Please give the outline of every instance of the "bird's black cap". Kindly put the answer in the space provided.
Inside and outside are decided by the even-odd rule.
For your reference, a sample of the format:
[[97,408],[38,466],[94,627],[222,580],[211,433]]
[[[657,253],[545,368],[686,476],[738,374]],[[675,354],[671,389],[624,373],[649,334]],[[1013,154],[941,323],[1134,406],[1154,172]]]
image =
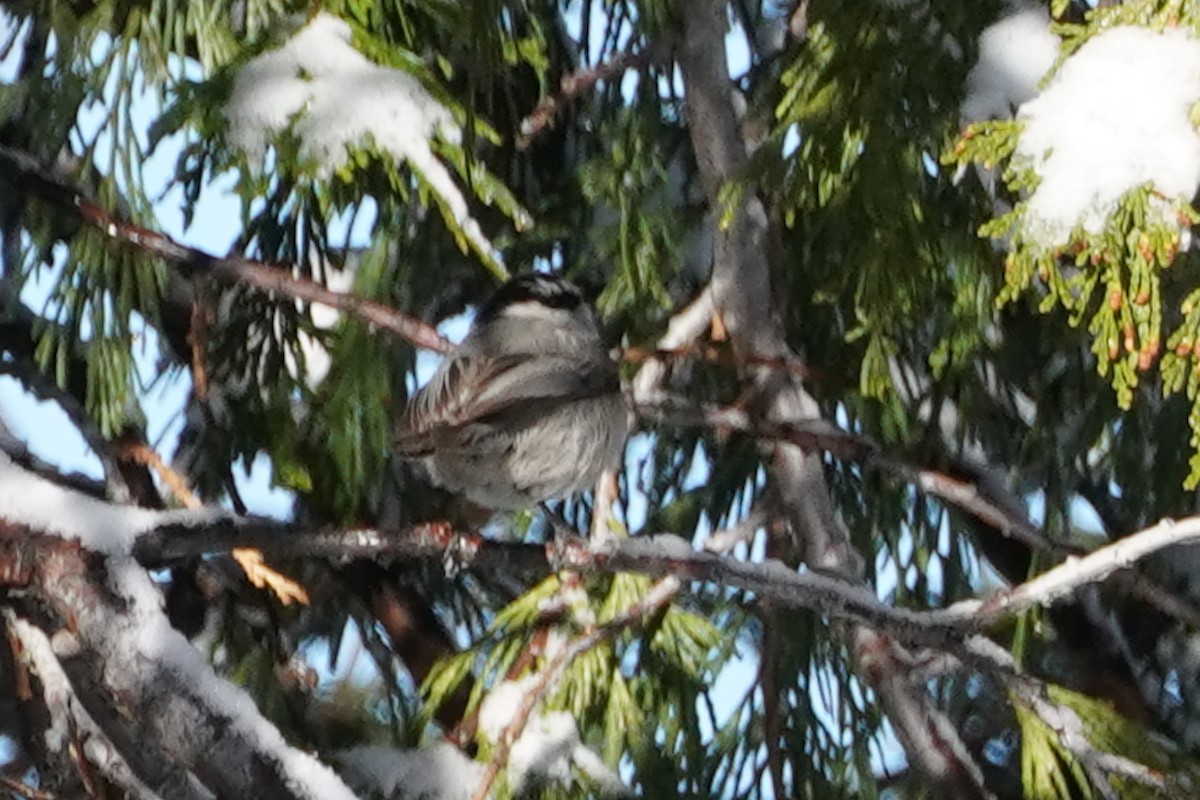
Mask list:
[[506,307],[523,302],[536,301],[553,308],[572,310],[580,306],[585,301],[579,287],[561,277],[542,273],[527,273],[510,280],[500,287],[480,309],[477,316],[478,323],[495,317]]

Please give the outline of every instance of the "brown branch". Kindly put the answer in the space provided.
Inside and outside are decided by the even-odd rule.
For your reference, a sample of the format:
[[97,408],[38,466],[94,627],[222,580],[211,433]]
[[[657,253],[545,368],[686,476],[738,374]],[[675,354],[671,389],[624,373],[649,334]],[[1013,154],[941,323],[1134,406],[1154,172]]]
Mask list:
[[0,145],[0,179],[5,179],[10,187],[49,202],[59,211],[72,215],[110,239],[175,265],[188,275],[211,276],[227,282],[255,287],[266,292],[303,301],[322,304],[355,316],[373,325],[396,334],[418,347],[442,353],[449,352],[453,345],[428,324],[379,303],[329,289],[316,282],[295,277],[288,269],[236,256],[219,257],[180,243],[163,234],[135,224],[109,212],[43,167],[28,153]]
[[254,547],[268,554],[339,559],[365,558],[387,561],[442,561],[452,553],[456,568],[542,577],[560,568],[588,574],[627,572],[656,577],[673,576],[685,581],[701,581],[748,591],[786,607],[813,611],[834,618],[861,621],[888,627],[897,636],[931,646],[948,647],[970,626],[962,619],[955,626],[941,627],[924,622],[931,612],[916,612],[884,606],[868,588],[819,571],[797,572],[775,560],[760,563],[740,561],[714,553],[694,551],[684,539],[672,535],[642,536],[620,541],[602,550],[592,550],[584,539],[549,545],[494,541],[474,533],[456,532],[441,524],[420,525],[404,531],[365,529],[342,531],[263,520],[201,519],[194,526],[173,522],[141,535],[133,547],[133,554],[145,567],[159,567],[172,560],[208,553],[227,552],[238,546]]
[[590,90],[599,82],[617,78],[630,69],[641,69],[664,58],[669,48],[652,46],[636,52],[628,51],[617,54],[609,60],[592,67],[582,68],[564,75],[561,79],[558,92],[542,98],[532,112],[524,118],[520,124],[517,148],[523,151],[552,124],[554,119],[565,105],[580,95]]
[[[648,393],[644,401],[634,407],[639,415],[656,423],[740,433],[768,440],[791,443],[806,452],[827,452],[841,459],[863,464],[910,483],[924,493],[961,510],[1034,552],[1042,553],[1057,561],[1088,555],[1086,550],[1050,541],[1024,514],[992,500],[988,491],[979,482],[908,461],[898,456],[884,454],[879,445],[868,437],[850,433],[822,419],[782,422],[754,418],[742,408],[699,405],[661,393]],[[1122,591],[1168,616],[1200,629],[1200,606],[1151,582],[1144,576],[1132,571],[1123,571],[1111,576],[1115,585]]]
[[[163,523],[140,533],[132,547],[132,556],[146,567],[156,568],[175,560],[205,554],[227,552],[237,547],[253,547],[273,554],[334,559],[423,560],[454,558],[456,569],[480,569],[541,577],[557,567],[583,572],[625,571],[658,577],[666,575],[744,589],[787,606],[812,610],[832,617],[886,626],[892,634],[913,642],[938,645],[1038,605],[1058,602],[1083,586],[1098,582],[1167,547],[1200,541],[1200,515],[1176,522],[1167,521],[1123,538],[1084,557],[1072,559],[989,600],[967,600],[938,611],[916,612],[884,606],[868,587],[819,570],[799,572],[774,559],[759,563],[738,561],[715,553],[695,551],[685,539],[671,535],[633,537],[593,550],[584,539],[541,545],[489,540],[475,533],[459,533],[438,522],[398,531],[371,529],[341,530],[251,518],[215,518],[207,511],[185,521],[176,513],[162,514]],[[0,543],[13,539],[13,533],[0,529]],[[20,472],[10,464],[5,471]]]
[[[236,548],[229,553],[242,569],[250,583],[258,589],[269,588],[285,607],[295,602],[308,606],[310,600],[306,590],[295,581],[265,563],[260,552],[252,548]],[[131,459],[142,465],[152,468],[185,509],[200,510],[204,505],[188,484],[187,479],[165,463],[155,450],[144,444],[135,444],[124,448],[124,453]]]
[[621,350],[621,360],[626,363],[641,364],[662,360],[674,360],[695,359],[709,363],[732,367],[753,366],[788,372],[803,377],[812,377],[818,373],[813,367],[790,358],[776,357],[747,356],[737,357],[729,350],[710,342],[706,343],[692,343],[675,347],[646,348],[642,347],[628,347]]
[[106,438],[85,408],[90,379],[86,361],[78,345],[71,348],[62,364],[63,370],[61,385],[41,370],[36,355],[38,337],[37,330],[51,324],[33,313],[6,287],[0,291],[0,305],[5,309],[0,318],[0,349],[11,356],[11,360],[0,365],[0,369],[17,380],[31,393],[40,399],[56,403],[72,422],[100,461],[103,468],[107,494],[113,499],[129,499],[143,507],[162,508],[162,503],[148,471],[122,457],[119,447],[121,442],[145,441],[144,432],[130,424],[113,442]]
[[56,796],[48,792],[40,790],[2,773],[0,773],[0,787],[11,793],[13,797],[27,798],[27,800],[56,800]]
[[990,501],[975,483],[883,453],[881,447],[869,437],[850,433],[821,418],[813,418],[794,421],[756,418],[743,408],[699,405],[663,394],[647,397],[634,408],[640,416],[660,424],[706,428],[721,432],[735,432],[794,445],[807,453],[827,452],[838,458],[874,467],[912,484],[922,491],[955,506],[1039,552],[1058,553],[1060,548],[1044,538],[1034,525]]
[[[690,348],[712,324],[715,308],[711,288],[705,287],[689,304],[673,313],[664,332],[657,342],[657,347],[666,352]],[[668,373],[664,358],[651,356],[644,359],[638,358],[637,354],[627,350],[622,355],[623,359],[641,364],[631,384],[631,392],[635,403],[662,390],[662,383]]]

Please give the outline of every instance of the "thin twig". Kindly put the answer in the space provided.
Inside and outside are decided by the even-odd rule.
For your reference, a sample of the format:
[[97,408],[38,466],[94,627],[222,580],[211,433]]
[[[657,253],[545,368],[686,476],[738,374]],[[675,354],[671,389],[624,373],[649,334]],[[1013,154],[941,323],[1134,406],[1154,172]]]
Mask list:
[[524,697],[512,721],[505,729],[496,745],[484,775],[473,796],[473,800],[486,800],[514,745],[522,734],[537,704],[572,661],[604,640],[640,623],[669,604],[680,591],[681,582],[671,575],[659,580],[650,588],[642,599],[603,624],[597,625],[565,645],[552,657],[539,674],[538,680]]
[[71,421],[81,436],[100,462],[104,477],[105,492],[113,500],[129,502],[132,493],[121,472],[117,456],[110,441],[104,437],[99,427],[85,408],[81,399],[57,385],[54,380],[30,363],[20,360],[0,361],[0,374],[9,376],[18,381],[27,391],[40,400],[55,403]]
[[537,137],[547,129],[564,106],[573,99],[590,90],[601,81],[613,79],[630,69],[641,69],[663,58],[668,48],[651,46],[638,51],[628,51],[617,54],[612,58],[593,67],[582,68],[562,76],[558,92],[544,97],[530,114],[522,120],[517,145],[518,150],[526,150]]
[[[309,606],[310,600],[308,593],[300,584],[269,565],[265,562],[262,552],[254,548],[239,547],[231,550],[230,554],[240,567],[251,584],[260,589],[269,588],[285,607],[297,602]],[[166,464],[158,453],[145,444],[126,445],[125,452],[135,462],[153,469],[185,509],[200,510],[203,506],[202,502],[190,487],[186,478]]]
[[46,791],[33,787],[7,775],[0,773],[0,787],[12,793],[13,797],[20,797],[29,800],[56,800],[56,795]]
[[165,463],[159,454],[148,445],[143,443],[124,445],[123,449],[126,455],[135,462],[154,470],[159,477],[184,508],[192,510],[198,510],[203,508],[203,503],[190,487],[185,477]]
[[140,226],[109,212],[43,167],[28,153],[0,145],[0,175],[12,189],[34,195],[54,204],[57,209],[71,214],[109,238],[176,265],[188,274],[211,276],[225,281],[254,287],[267,292],[307,302],[318,303],[350,314],[401,337],[418,347],[442,353],[450,352],[453,345],[428,324],[379,303],[329,289],[317,282],[295,277],[289,269],[236,256],[220,257],[180,243],[165,234]]
[[728,349],[709,343],[698,344],[692,343],[675,347],[660,346],[652,349],[640,347],[628,347],[621,350],[621,360],[627,363],[638,364],[660,360],[698,359],[702,361],[734,367],[748,365],[786,372],[805,377],[810,377],[818,373],[813,367],[797,360],[777,357],[743,356],[737,357]]
[[848,432],[823,419],[814,419],[797,422],[759,419],[743,408],[700,405],[661,393],[648,393],[636,407],[638,415],[657,423],[706,428],[716,431],[737,432],[761,438],[791,443],[807,452],[828,452],[838,458],[872,466],[913,484],[927,494],[941,499],[967,512],[1038,552],[1059,552],[1060,548],[1049,541],[1026,519],[1019,518],[987,499],[977,486],[939,471],[906,462],[896,457],[883,454],[879,445],[867,437]]

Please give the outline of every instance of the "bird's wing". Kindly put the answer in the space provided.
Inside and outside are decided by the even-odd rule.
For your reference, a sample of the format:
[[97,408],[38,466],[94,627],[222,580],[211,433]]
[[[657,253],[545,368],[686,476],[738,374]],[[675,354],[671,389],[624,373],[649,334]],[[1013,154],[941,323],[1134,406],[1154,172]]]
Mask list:
[[469,427],[498,425],[508,415],[526,416],[538,414],[547,406],[617,390],[615,369],[581,369],[576,361],[563,357],[544,355],[491,357],[465,352],[452,355],[441,365],[430,382],[413,397],[401,421],[395,441],[398,454],[412,459],[432,453],[435,439]]

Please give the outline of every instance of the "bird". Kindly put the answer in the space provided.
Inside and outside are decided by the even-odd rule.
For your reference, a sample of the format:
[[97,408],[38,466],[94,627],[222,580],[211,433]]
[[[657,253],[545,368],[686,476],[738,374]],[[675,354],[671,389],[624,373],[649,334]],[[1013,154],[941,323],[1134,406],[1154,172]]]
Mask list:
[[468,336],[444,359],[429,382],[412,397],[398,425],[393,445],[398,458],[418,464],[431,483],[491,512],[514,511],[573,495],[594,485],[604,471],[618,466],[627,434],[628,421],[617,366],[603,340],[596,314],[578,287],[561,276],[531,272],[508,280],[480,307]]

